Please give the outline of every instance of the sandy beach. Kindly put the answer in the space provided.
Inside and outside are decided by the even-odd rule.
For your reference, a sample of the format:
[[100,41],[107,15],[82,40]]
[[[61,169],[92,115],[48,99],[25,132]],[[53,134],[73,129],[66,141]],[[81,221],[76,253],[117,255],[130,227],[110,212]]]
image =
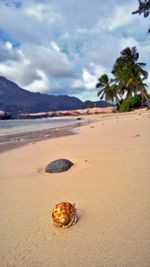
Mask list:
[[[0,153],[0,216],[1,220],[0,227],[0,267],[150,267],[150,262],[150,137],[150,111],[139,110],[126,114],[116,114],[109,118],[104,118],[98,122],[74,129],[76,134],[53,139],[30,143],[22,147]],[[68,201],[76,204],[79,222],[68,229],[55,228],[51,222],[51,211],[55,204],[62,201]],[[59,158],[67,158],[75,164],[69,171],[57,174],[51,174],[45,173],[44,169],[49,162]]]

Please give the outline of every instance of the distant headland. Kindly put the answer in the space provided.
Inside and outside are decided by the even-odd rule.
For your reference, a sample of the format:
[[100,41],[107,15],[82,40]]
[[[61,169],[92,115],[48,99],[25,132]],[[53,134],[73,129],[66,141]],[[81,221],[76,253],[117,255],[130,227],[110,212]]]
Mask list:
[[99,113],[108,112],[107,109],[103,110],[102,108],[110,108],[109,112],[114,110],[113,105],[105,101],[95,101],[97,102],[89,101],[84,102],[79,99],[78,98],[66,95],[59,95],[57,96],[30,92],[24,89],[23,89],[13,82],[9,80],[4,77],[0,76],[0,119],[4,119],[17,118],[21,119],[26,118],[31,118],[62,116],[71,116],[85,114],[87,115],[94,112]]

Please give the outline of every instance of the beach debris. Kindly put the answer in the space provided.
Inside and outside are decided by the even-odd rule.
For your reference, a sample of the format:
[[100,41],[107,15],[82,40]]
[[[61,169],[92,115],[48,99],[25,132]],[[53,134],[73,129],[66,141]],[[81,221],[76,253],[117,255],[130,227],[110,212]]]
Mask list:
[[55,226],[64,228],[68,228],[77,222],[78,218],[77,219],[77,214],[75,206],[75,204],[72,204],[68,202],[62,202],[57,204],[56,205],[52,211],[52,221]]
[[64,172],[71,168],[73,165],[73,163],[67,159],[57,159],[57,160],[50,162],[46,167],[45,172],[51,173],[55,173]]
[[137,134],[132,137],[139,137],[140,135],[141,134]]

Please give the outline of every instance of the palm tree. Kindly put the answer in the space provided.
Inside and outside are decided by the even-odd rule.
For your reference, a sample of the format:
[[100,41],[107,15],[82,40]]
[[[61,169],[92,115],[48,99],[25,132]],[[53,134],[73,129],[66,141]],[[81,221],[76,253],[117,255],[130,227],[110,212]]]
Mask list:
[[118,90],[123,96],[126,91],[126,97],[131,97],[139,92],[141,92],[142,95],[144,99],[148,99],[147,98],[146,84],[143,82],[148,76],[148,72],[143,69],[142,67],[146,65],[145,63],[141,63],[137,62],[139,57],[139,53],[137,52],[136,47],[131,48],[131,49],[128,47],[121,52],[121,56],[117,59],[113,67],[112,73],[113,73],[116,78],[118,82]]
[[128,80],[130,76],[137,76],[137,75],[141,77],[141,74],[144,79],[147,79],[148,75],[147,71],[143,70],[143,68],[142,67],[146,65],[145,63],[137,62],[139,57],[139,53],[137,52],[136,47],[132,47],[131,50],[128,46],[127,48],[121,51],[121,55],[116,61],[113,67],[112,73],[119,79],[117,80],[121,80],[125,81]]
[[[139,14],[139,15],[143,14],[144,17],[148,17],[150,14],[150,0],[143,0],[145,1],[139,0],[139,6],[137,10],[132,12],[132,14]],[[150,32],[150,27],[148,30],[149,34]]]
[[[146,87],[147,87],[147,84],[143,83],[143,81],[142,80],[137,78],[138,77],[134,77],[130,78],[127,85],[130,87],[130,83],[133,88],[134,93],[136,89],[137,94],[139,92],[140,92],[142,97],[142,107],[143,105],[145,100],[146,100],[148,108],[150,108],[150,104],[148,100],[148,95]],[[129,97],[131,96],[127,94],[127,97]]]
[[119,100],[117,94],[117,88],[116,84],[115,84],[113,79],[109,79],[108,75],[107,74],[103,74],[98,80],[98,83],[96,84],[96,88],[101,88],[99,92],[98,91],[98,96],[100,96],[100,99],[105,99],[107,101],[111,100],[110,101],[114,102],[115,99],[117,103],[118,101],[119,103]]

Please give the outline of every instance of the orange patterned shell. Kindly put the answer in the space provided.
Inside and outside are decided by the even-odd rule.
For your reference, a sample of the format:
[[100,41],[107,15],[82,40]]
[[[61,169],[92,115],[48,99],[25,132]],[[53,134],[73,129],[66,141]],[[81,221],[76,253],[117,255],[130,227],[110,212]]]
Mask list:
[[52,211],[52,220],[55,225],[60,227],[67,228],[76,222],[77,220],[75,205],[68,202],[62,202],[58,204],[57,204]]

